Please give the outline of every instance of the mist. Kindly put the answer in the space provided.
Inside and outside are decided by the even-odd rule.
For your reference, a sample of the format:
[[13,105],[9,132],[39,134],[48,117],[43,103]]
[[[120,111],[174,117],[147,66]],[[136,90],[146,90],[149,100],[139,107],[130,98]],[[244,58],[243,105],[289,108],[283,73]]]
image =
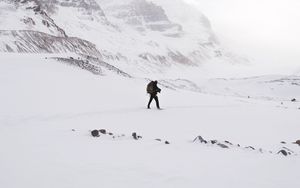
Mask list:
[[300,13],[300,1],[296,0],[210,0],[184,0],[196,7],[208,17],[211,22],[214,31],[217,35],[222,45],[237,54],[248,57],[254,65],[266,70],[268,74],[272,73],[277,74],[294,74],[300,72]]

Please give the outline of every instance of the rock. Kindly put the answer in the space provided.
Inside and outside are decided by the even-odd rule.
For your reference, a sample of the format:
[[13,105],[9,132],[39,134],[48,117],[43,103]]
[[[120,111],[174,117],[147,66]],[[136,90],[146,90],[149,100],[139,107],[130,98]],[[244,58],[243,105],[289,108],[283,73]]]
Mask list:
[[165,144],[171,144],[167,141],[165,141]]
[[99,137],[100,135],[99,136],[99,131],[97,130],[93,130],[92,132],[91,130],[91,135],[94,137]]
[[298,141],[294,142],[294,144],[298,144],[300,147],[300,140],[296,140]]
[[77,130],[73,129],[71,130],[74,132]]
[[226,145],[221,143],[216,144],[222,148],[230,148]]
[[232,143],[228,141],[223,141],[226,143],[230,145],[234,145]]
[[240,144],[237,144],[238,147],[240,147]]
[[112,135],[114,134],[110,132],[110,133],[107,134]]
[[160,141],[161,142],[163,140],[159,139],[155,139],[156,141]]
[[249,146],[244,148],[249,149],[255,150],[255,148],[251,146]]
[[134,131],[134,133],[132,133],[133,138],[137,140],[138,138],[137,139],[137,135]]
[[287,143],[283,141],[279,142],[282,144],[286,144]]
[[294,97],[292,100],[291,98],[291,102],[296,102],[296,99]]
[[288,154],[288,152],[284,150],[280,150],[277,154],[284,154],[282,155],[287,156]]
[[141,139],[143,137],[138,135],[136,134],[138,133],[134,132],[133,131],[132,136],[135,140]]
[[100,129],[99,132],[103,134],[106,134],[107,133],[105,129]]
[[212,144],[216,144],[217,142],[217,140],[212,140],[210,141]]
[[193,141],[194,142],[198,140],[201,142],[199,143],[205,143],[206,145],[207,141],[202,138],[201,136],[197,136]]

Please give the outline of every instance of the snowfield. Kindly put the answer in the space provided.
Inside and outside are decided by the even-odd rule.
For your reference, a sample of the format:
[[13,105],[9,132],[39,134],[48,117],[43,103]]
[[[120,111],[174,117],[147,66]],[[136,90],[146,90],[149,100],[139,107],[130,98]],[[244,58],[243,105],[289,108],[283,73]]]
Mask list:
[[[300,86],[288,81],[281,81],[283,76],[268,76],[249,79],[239,78],[231,79],[227,78],[221,79],[193,80],[200,89],[193,92],[189,85],[180,89],[173,87],[166,88],[161,85],[162,92],[159,96],[162,110],[157,110],[153,102],[151,110],[145,108],[148,101],[145,88],[148,81],[143,78],[128,78],[112,74],[100,76],[51,59],[49,54],[18,54],[0,53],[0,60],[0,187],[7,188],[41,188],[124,187],[151,187],[173,188],[177,187],[244,188],[300,188],[300,146],[292,143],[300,138],[299,116],[300,112]],[[90,131],[96,129],[105,129],[114,135],[102,134],[96,138],[91,136]],[[161,78],[160,82],[178,86],[177,82]],[[200,135],[209,143],[206,144],[194,139]],[[135,140],[131,135],[134,131],[143,138]],[[289,151],[291,155],[276,154],[282,149]],[[299,83],[299,77],[293,76],[294,83]],[[296,98],[297,102],[291,102],[291,97]],[[212,144],[210,140],[217,140],[217,144]],[[273,88],[276,92],[270,92],[268,88]],[[222,148],[225,144],[229,148]],[[171,144],[165,144],[166,140]]]

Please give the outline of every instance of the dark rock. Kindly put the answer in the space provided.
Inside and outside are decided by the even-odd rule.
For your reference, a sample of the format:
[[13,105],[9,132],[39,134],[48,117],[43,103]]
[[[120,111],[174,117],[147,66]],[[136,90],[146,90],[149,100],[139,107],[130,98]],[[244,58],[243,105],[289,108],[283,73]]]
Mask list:
[[296,102],[296,99],[294,97],[292,100],[291,98],[291,102]]
[[226,145],[221,143],[216,144],[222,148],[230,148]]
[[109,135],[113,135],[113,133],[108,133]]
[[72,129],[73,132],[77,130],[73,129]]
[[99,131],[97,130],[93,130],[92,132],[91,130],[91,135],[94,137],[99,137],[100,135],[99,136]]
[[230,145],[234,145],[232,143],[228,141],[223,141],[226,143]]
[[217,142],[217,140],[212,140],[210,141],[212,144],[216,144]]
[[165,144],[171,144],[167,141],[165,141]]
[[238,147],[240,147],[240,144],[237,144]]
[[132,136],[135,140],[141,139],[143,137],[141,136],[136,134],[138,133],[134,132],[133,131]]
[[163,140],[159,139],[155,139],[156,141],[160,141],[161,142]]
[[277,154],[284,154],[282,155],[287,156],[288,154],[288,152],[284,150],[280,150]]
[[103,134],[106,134],[107,133],[105,129],[100,129],[99,132]]
[[296,140],[298,141],[294,142],[294,144],[298,144],[300,147],[300,140]]
[[137,139],[137,135],[134,131],[132,134],[133,138],[137,140],[138,138]]
[[251,146],[249,146],[244,148],[249,149],[255,150],[255,148]]
[[201,136],[197,136],[193,141],[194,142],[198,140],[201,142],[199,143],[205,143],[206,145],[207,141],[202,138]]
[[283,141],[279,142],[282,144],[286,144],[287,143]]

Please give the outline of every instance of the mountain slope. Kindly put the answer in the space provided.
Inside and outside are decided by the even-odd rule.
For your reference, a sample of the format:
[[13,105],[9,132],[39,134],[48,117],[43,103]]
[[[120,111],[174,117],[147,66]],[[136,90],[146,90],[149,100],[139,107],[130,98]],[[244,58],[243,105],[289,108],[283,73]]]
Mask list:
[[[58,0],[44,1],[46,0],[19,0],[17,1],[7,0],[0,3],[1,11],[0,25],[2,30],[11,30],[15,31],[22,30],[28,30],[46,33],[58,37],[76,37],[93,43],[101,54],[101,60],[127,72],[134,75],[144,76],[156,73],[162,74],[173,68],[181,69],[185,67],[193,67],[198,66],[202,63],[211,61],[232,62],[243,62],[244,60],[236,58],[222,49],[217,40],[210,26],[208,19],[198,11],[193,9],[186,4],[179,0],[174,1],[118,0],[109,1],[105,0],[72,0],[68,1]],[[1,37],[0,44],[2,43],[1,51],[8,51],[6,43],[12,44],[17,38],[10,41]],[[29,48],[35,45],[33,40],[27,40],[23,48]],[[61,49],[61,54],[69,50],[67,49]],[[13,16],[16,11],[18,16]]]

